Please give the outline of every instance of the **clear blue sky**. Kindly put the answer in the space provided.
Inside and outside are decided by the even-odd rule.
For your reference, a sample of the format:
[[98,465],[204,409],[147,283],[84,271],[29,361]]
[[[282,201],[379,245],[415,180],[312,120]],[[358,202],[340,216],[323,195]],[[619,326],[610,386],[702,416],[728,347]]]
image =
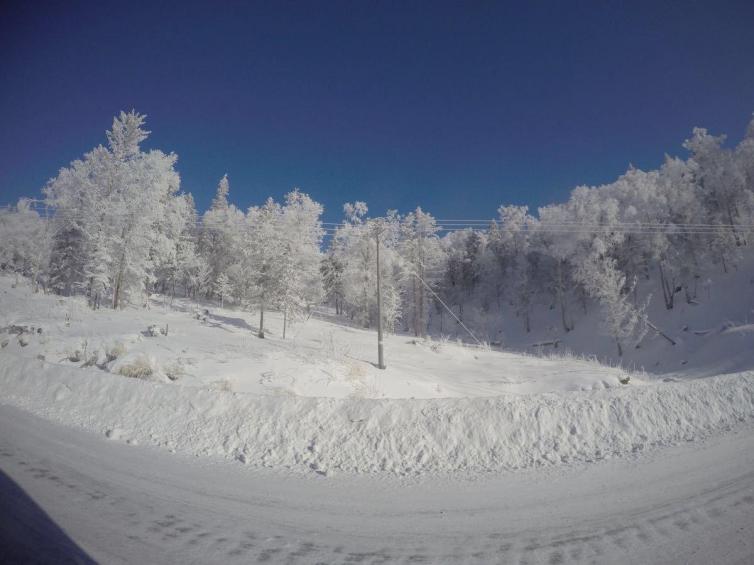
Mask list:
[[340,219],[343,201],[365,199],[374,213],[422,206],[441,218],[492,218],[499,203],[539,205],[565,199],[573,186],[611,181],[631,163],[646,169],[660,165],[664,153],[683,154],[680,144],[697,124],[739,140],[754,109],[754,2],[544,2],[488,3],[326,2],[109,3],[87,4],[4,2],[0,16],[0,202],[10,202],[22,195],[34,195],[59,168],[106,139],[104,133],[119,110],[133,108],[148,115],[149,146],[178,153],[183,190],[193,193],[201,210],[208,205],[220,176],[229,173],[232,200],[244,207],[298,186],[324,204],[328,219]]

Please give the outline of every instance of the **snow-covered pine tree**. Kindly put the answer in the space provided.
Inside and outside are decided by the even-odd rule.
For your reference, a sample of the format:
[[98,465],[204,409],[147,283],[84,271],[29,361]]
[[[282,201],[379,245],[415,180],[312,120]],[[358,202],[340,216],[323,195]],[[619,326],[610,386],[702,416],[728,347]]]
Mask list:
[[103,215],[107,210],[104,203],[104,195],[110,179],[108,171],[111,157],[106,149],[100,146],[84,155],[84,159],[73,161],[69,167],[61,169],[56,177],[50,180],[43,190],[48,208],[54,212],[52,221],[54,248],[51,258],[50,270],[53,290],[63,294],[70,294],[76,289],[88,289],[89,285],[85,272],[93,247],[91,239],[96,234],[100,234]]
[[223,210],[228,208],[229,204],[228,200],[229,190],[229,183],[228,176],[226,173],[221,179],[218,184],[215,197],[213,199],[210,209],[215,210]]
[[239,263],[242,255],[242,233],[246,220],[243,213],[232,204],[228,203],[229,181],[226,174],[220,181],[210,209],[205,212],[202,218],[199,236],[199,252],[210,268],[210,290],[214,292],[219,276],[224,273],[229,276],[229,284],[237,283],[229,275],[239,269],[231,269],[232,265]]
[[53,237],[50,266],[50,288],[60,294],[70,296],[76,286],[79,286],[84,278],[84,268],[86,259],[85,238],[81,229],[72,223],[58,229]]

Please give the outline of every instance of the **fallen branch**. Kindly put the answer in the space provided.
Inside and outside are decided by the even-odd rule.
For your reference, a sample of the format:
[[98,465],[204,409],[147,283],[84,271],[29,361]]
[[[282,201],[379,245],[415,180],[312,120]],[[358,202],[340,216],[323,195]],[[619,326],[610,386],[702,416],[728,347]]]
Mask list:
[[668,341],[674,346],[676,345],[676,342],[670,337],[658,328],[650,321],[646,318],[645,317],[645,322],[649,328],[653,330]]
[[560,341],[561,340],[555,340],[553,341],[544,342],[536,343],[532,344],[531,347],[537,347],[552,346],[557,349],[559,347]]

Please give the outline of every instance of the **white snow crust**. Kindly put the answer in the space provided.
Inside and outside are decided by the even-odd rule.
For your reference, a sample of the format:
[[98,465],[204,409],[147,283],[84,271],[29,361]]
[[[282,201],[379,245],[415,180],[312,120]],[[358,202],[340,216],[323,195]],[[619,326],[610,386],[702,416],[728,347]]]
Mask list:
[[115,440],[153,444],[184,453],[232,458],[254,466],[314,470],[325,474],[336,471],[359,473],[389,472],[399,474],[495,471],[609,458],[657,446],[695,440],[751,419],[754,412],[754,373],[733,374],[687,382],[674,382],[642,387],[558,394],[508,395],[488,398],[416,399],[344,399],[254,395],[176,386],[56,366],[7,354],[0,361],[0,381],[4,402],[58,422],[99,432]]
[[[215,310],[207,322],[195,319],[189,310],[160,310],[91,311],[75,300],[32,294],[28,288],[12,288],[6,277],[0,297],[0,327],[15,324],[44,328],[42,333],[26,333],[26,346],[13,333],[0,335],[7,343],[0,351],[0,401],[62,424],[94,431],[114,441],[153,445],[186,454],[234,459],[250,466],[321,473],[386,473],[402,475],[491,472],[599,460],[693,440],[727,430],[754,417],[754,371],[693,379],[663,379],[568,357],[544,358],[415,341],[405,336],[391,336],[387,343],[391,368],[380,372],[364,360],[374,335],[313,318],[296,328],[296,338],[284,341],[272,329],[268,340],[254,337],[243,314]],[[351,353],[322,355],[322,338],[352,344]],[[168,335],[146,336],[139,333],[153,324],[169,326]],[[137,379],[123,367],[147,366],[152,373]],[[182,371],[172,368],[181,359],[199,359],[193,364],[184,360]],[[87,354],[71,352],[85,340]],[[334,376],[328,379],[315,376],[329,370]],[[626,386],[618,382],[626,376],[632,377]],[[348,373],[353,366],[361,367],[356,375]],[[107,352],[119,355],[108,362]]]

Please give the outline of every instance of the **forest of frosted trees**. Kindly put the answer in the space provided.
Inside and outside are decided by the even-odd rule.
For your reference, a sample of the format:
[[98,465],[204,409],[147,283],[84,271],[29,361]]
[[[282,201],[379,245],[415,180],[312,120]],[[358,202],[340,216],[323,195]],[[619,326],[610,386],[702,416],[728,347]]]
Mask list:
[[654,293],[669,310],[682,300],[693,304],[710,275],[735,270],[745,257],[754,224],[754,119],[738,146],[726,147],[724,138],[697,127],[683,144],[689,158],[667,157],[659,170],[643,171],[632,167],[614,182],[598,187],[577,186],[566,203],[542,207],[534,215],[524,206],[500,206],[494,221],[441,221],[419,208],[405,215],[392,210],[379,217],[371,216],[365,202],[345,203],[342,222],[324,223],[322,206],[296,189],[279,202],[269,199],[244,211],[231,203],[229,177],[220,178],[211,207],[200,215],[190,194],[181,193],[176,154],[141,148],[148,135],[144,116],[132,111],[115,117],[105,145],[99,145],[63,169],[44,186],[42,200],[23,199],[0,210],[0,269],[29,277],[38,291],[85,296],[91,307],[149,306],[150,297],[158,293],[165,302],[178,296],[251,310],[259,314],[259,337],[264,337],[264,313],[273,309],[293,324],[325,302],[340,316],[364,327],[376,326],[376,251],[380,245],[383,323],[386,328],[418,335],[448,332],[456,317],[486,337],[482,321],[507,316],[506,324],[517,323],[523,333],[532,330],[534,308],[553,310],[563,333],[574,329],[575,312],[598,309],[602,323],[601,331],[615,340],[618,350],[656,329],[647,313],[648,292]]

